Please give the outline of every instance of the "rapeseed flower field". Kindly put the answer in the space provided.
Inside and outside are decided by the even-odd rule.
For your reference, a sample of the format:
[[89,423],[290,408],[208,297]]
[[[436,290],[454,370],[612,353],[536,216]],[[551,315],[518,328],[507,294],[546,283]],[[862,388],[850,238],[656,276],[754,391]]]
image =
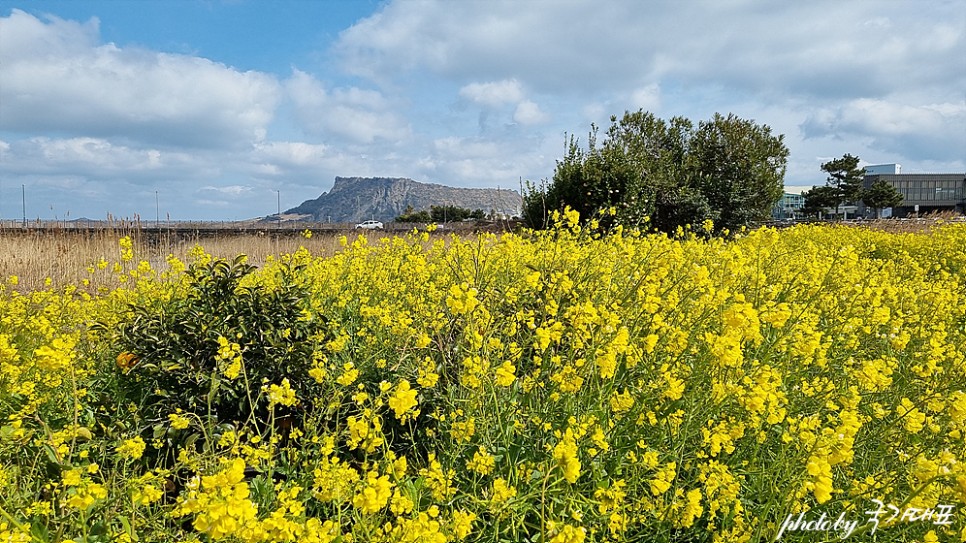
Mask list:
[[197,247],[186,263],[171,257],[163,269],[154,269],[127,238],[89,272],[117,277],[120,287],[92,292],[78,284],[23,292],[11,276],[0,289],[0,541],[484,542],[724,542],[857,540],[966,542],[966,226],[953,224],[915,235],[826,226],[762,229],[715,239],[686,231],[675,237],[582,227],[570,212],[549,232],[445,238],[423,232],[377,241],[342,238],[342,251],[322,259],[303,249],[253,268],[242,258],[221,262]]

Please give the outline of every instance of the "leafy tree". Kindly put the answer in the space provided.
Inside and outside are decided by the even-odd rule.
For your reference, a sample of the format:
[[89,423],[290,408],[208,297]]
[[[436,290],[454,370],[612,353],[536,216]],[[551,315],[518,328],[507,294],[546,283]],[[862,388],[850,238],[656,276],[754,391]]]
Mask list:
[[807,191],[803,194],[805,201],[803,211],[806,215],[817,216],[826,208],[834,208],[838,206],[840,201],[840,192],[837,188],[826,185],[821,186],[814,186],[811,190]]
[[604,148],[598,157],[601,164],[591,163],[595,168],[608,174],[602,187],[610,198],[608,205],[615,205],[619,212],[618,218],[622,224],[642,225],[649,216],[659,229],[669,232],[684,224],[702,222],[707,217],[695,216],[690,218],[679,205],[696,209],[706,208],[691,188],[688,151],[693,134],[693,124],[687,118],[677,117],[665,121],[648,112],[626,112],[620,121],[613,115]]
[[860,158],[845,153],[842,157],[822,164],[821,169],[828,174],[826,184],[837,189],[837,201],[834,207],[838,210],[840,205],[851,202],[855,202],[861,199],[863,184],[863,180],[865,173],[863,168],[858,167]]
[[620,150],[612,147],[601,148],[596,145],[597,127],[592,125],[587,150],[582,149],[575,137],[569,137],[566,156],[557,162],[553,178],[549,183],[543,182],[539,188],[528,183],[524,190],[524,217],[531,226],[537,228],[546,228],[549,212],[559,210],[568,205],[586,218],[605,208],[620,205],[627,186],[634,176],[631,166]]
[[485,215],[482,209],[473,210],[453,205],[443,205],[441,206],[431,206],[430,212],[431,220],[437,222],[461,221],[466,219],[475,218],[483,219]]
[[879,178],[867,188],[862,191],[862,200],[865,205],[875,210],[877,219],[883,208],[895,207],[901,204],[903,200],[903,196],[897,189],[887,182]]
[[398,222],[422,223],[437,222],[460,221],[467,219],[475,219],[480,220],[485,219],[485,212],[481,209],[472,210],[452,205],[444,205],[440,206],[431,206],[430,211],[422,210],[417,212],[413,210],[411,206],[407,206],[407,208],[402,215],[398,216],[394,221]]
[[765,125],[759,125],[731,114],[726,117],[716,114],[712,120],[701,123],[691,140],[689,152],[692,164],[695,186],[708,201],[709,206],[720,214],[716,220],[724,227],[731,228],[769,218],[774,204],[781,199],[784,189],[784,181],[788,152],[784,144],[782,135],[773,136],[769,127]]
[[[256,269],[241,255],[232,262],[216,260],[206,264],[193,264],[187,272],[184,292],[162,302],[131,306],[129,318],[115,332],[114,342],[137,363],[119,376],[117,395],[139,406],[155,421],[179,408],[190,413],[206,414],[223,423],[240,422],[254,415],[262,423],[269,415],[246,391],[247,383],[280,383],[284,377],[307,400],[318,387],[309,374],[313,352],[324,338],[334,336],[327,330],[325,318],[305,320],[309,293],[308,286],[299,280],[300,265],[282,266],[271,287],[256,283],[245,284],[246,277]],[[245,379],[235,379],[243,368]],[[244,352],[244,367],[240,363]]]
[[675,230],[680,226],[687,224],[700,224],[709,219],[714,220],[719,216],[712,208],[705,196],[696,189],[685,187],[674,192],[668,191],[659,193],[656,198],[652,222],[654,227],[661,231],[668,232]]
[[573,137],[569,139],[566,157],[558,162],[552,181],[538,188],[528,184],[524,197],[525,216],[532,227],[544,227],[548,212],[568,205],[587,218],[608,207],[616,207],[618,223],[640,227],[648,221],[662,231],[673,232],[677,227],[713,219],[719,227],[731,229],[768,216],[774,203],[781,197],[788,152],[781,136],[772,136],[770,128],[730,115],[718,116],[695,127],[690,120],[679,116],[666,121],[646,111],[625,112],[621,120],[613,116],[604,142],[597,146],[597,128],[592,126],[587,149],[581,148]]
[[428,223],[432,221],[432,217],[428,211],[422,210],[417,212],[410,206],[408,206],[404,213],[394,219],[395,222],[408,223]]

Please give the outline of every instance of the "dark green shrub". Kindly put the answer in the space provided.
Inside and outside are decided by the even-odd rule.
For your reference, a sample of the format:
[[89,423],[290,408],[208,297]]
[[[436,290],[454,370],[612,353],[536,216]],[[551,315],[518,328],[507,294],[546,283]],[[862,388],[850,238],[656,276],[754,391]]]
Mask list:
[[243,279],[255,269],[238,256],[232,263],[221,260],[189,267],[187,285],[170,299],[151,306],[134,306],[117,331],[116,343],[120,351],[132,354],[130,367],[120,369],[119,389],[125,400],[139,405],[149,417],[163,418],[177,409],[213,418],[213,423],[245,423],[251,416],[264,421],[268,403],[256,400],[264,384],[277,384],[286,378],[297,393],[302,407],[313,397],[315,383],[309,375],[316,347],[325,339],[326,327],[325,318],[310,311],[306,289],[295,281],[296,266],[282,265],[273,281],[242,286]]

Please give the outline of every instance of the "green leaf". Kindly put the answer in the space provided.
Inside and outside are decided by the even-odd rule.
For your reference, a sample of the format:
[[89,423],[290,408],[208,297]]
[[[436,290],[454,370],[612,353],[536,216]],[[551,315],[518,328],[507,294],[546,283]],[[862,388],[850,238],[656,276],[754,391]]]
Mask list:
[[216,371],[211,373],[211,380],[209,392],[207,397],[207,401],[209,405],[214,405],[216,402],[217,395],[221,380],[220,376]]

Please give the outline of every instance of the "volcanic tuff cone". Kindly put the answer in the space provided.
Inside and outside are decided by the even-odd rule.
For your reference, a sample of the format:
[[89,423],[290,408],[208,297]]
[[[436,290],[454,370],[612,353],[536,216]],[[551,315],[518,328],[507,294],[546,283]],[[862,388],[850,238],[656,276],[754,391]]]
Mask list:
[[418,182],[407,178],[336,177],[332,189],[313,200],[308,200],[296,207],[285,211],[284,214],[300,214],[303,218],[321,222],[359,222],[370,219],[389,221],[403,213],[410,207],[415,211],[428,210],[434,205],[454,205],[472,210],[481,209],[487,214],[493,213],[509,217],[519,216],[523,200],[517,191],[502,189],[458,188],[435,184]]

